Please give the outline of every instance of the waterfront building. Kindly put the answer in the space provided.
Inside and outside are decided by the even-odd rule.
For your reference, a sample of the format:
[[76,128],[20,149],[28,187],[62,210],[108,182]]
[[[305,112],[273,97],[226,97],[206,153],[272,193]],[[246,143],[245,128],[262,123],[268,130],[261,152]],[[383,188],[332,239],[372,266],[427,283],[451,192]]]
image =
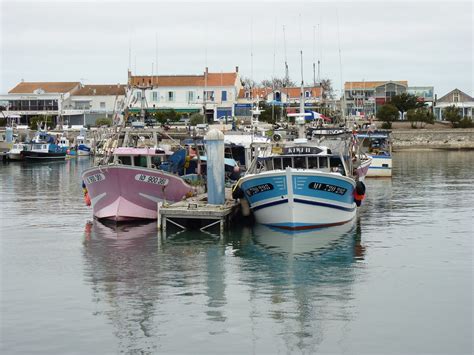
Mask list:
[[37,116],[52,117],[52,128],[60,123],[61,116],[63,126],[79,125],[94,125],[97,118],[104,117],[112,117],[114,112],[121,111],[125,96],[125,85],[83,85],[79,82],[20,82],[5,95],[0,96],[0,101],[6,101],[5,115],[20,115],[20,124],[28,125],[31,117]]
[[59,115],[65,116],[64,107],[70,105],[71,99],[71,94],[80,89],[80,82],[28,82],[22,81],[9,91],[7,95],[0,95],[0,101],[7,101],[5,115],[17,115],[21,117],[19,123],[23,125],[29,124],[29,119],[34,116],[50,116],[53,120],[53,125],[57,124]]
[[183,114],[201,113],[205,115],[208,122],[235,115],[234,108],[240,90],[242,86],[237,66],[234,72],[209,72],[207,67],[202,75],[173,75],[133,76],[129,71],[128,80],[131,90],[131,99],[128,104],[130,112],[139,112],[142,104],[142,96],[144,92],[146,109],[150,112],[163,111],[172,109]]
[[391,97],[403,93],[407,92],[408,86],[408,81],[363,81],[351,82],[353,81],[344,83],[344,96],[346,115],[371,117],[375,115],[379,107],[390,101]]
[[65,110],[69,113],[69,125],[94,125],[98,118],[108,118],[115,119],[115,114],[121,114],[124,108],[125,97],[126,93],[126,85],[120,84],[103,84],[99,85],[84,85],[72,95]]
[[453,105],[458,108],[459,112],[462,117],[468,117],[472,120],[474,109],[474,98],[470,96],[462,91],[456,88],[443,96],[439,99],[435,101],[434,110],[434,114],[437,120],[443,120],[443,111],[446,107],[453,106]]
[[[242,88],[239,93],[238,99],[235,110],[237,116],[250,116],[251,105],[257,101],[278,106],[283,106],[287,107],[292,106],[299,107],[301,92],[301,87],[293,87],[273,89],[268,87],[264,87],[262,88],[255,88],[251,89],[247,88]],[[316,109],[323,103],[322,92],[322,88],[319,86],[308,86],[304,88],[304,96],[305,106],[309,109]]]

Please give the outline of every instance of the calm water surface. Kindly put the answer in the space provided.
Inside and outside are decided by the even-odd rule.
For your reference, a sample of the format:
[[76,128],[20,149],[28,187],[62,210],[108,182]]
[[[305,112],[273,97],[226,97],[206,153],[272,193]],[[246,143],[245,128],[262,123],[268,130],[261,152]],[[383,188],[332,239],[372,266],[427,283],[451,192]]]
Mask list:
[[210,353],[262,354],[292,353],[403,354],[413,353],[468,354],[473,353],[473,256],[474,152],[404,152],[395,154],[394,179],[369,179],[367,199],[354,224],[292,237],[260,226],[236,228],[221,239],[209,234],[185,232],[162,241],[154,223],[116,226],[93,221],[90,209],[83,205],[79,173],[89,165],[89,160],[71,160],[64,162],[26,165],[14,163],[0,166],[1,245],[0,352],[6,354]]

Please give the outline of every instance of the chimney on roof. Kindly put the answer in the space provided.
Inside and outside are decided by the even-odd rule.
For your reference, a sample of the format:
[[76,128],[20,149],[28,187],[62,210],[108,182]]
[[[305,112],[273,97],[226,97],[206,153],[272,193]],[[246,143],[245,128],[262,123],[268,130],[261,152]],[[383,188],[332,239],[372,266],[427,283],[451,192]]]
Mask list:
[[239,66],[236,66],[235,69],[236,73],[240,72],[239,71]]

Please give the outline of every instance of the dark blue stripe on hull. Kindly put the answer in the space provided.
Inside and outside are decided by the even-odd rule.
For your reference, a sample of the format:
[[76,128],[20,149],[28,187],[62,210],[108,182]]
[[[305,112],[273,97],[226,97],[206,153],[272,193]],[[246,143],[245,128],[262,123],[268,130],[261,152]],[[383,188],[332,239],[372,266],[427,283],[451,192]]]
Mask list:
[[273,229],[279,229],[289,231],[300,231],[318,229],[333,227],[345,224],[351,221],[352,219],[349,220],[340,222],[326,224],[306,225],[298,225],[292,226],[288,225],[275,225],[267,224],[267,226]]
[[289,202],[288,201],[288,199],[282,199],[284,200],[280,200],[264,204],[255,207],[251,207],[254,211],[268,207],[269,207],[285,203]]
[[306,204],[319,206],[331,208],[345,211],[350,212],[354,211],[355,209],[355,207],[351,208],[348,208],[336,205],[325,203],[313,201],[304,200],[295,198],[294,201],[294,202]]
[[[294,202],[325,207],[330,208],[351,212],[355,210],[355,207],[351,208],[348,208],[335,205],[326,203],[311,201],[304,200],[300,199],[294,199]],[[268,207],[269,207],[285,203],[289,202],[288,201],[288,199],[282,199],[284,200],[280,200],[260,205],[255,207],[251,207],[254,211]]]

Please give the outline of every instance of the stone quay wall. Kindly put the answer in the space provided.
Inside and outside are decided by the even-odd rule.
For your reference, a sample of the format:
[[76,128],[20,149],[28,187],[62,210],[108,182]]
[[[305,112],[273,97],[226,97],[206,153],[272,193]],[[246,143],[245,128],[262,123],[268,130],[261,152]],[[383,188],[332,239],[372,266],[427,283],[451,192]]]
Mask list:
[[410,149],[414,150],[435,149],[460,150],[461,149],[474,149],[474,129],[439,129],[435,130],[423,129],[397,130],[392,131],[393,150],[405,150]]

